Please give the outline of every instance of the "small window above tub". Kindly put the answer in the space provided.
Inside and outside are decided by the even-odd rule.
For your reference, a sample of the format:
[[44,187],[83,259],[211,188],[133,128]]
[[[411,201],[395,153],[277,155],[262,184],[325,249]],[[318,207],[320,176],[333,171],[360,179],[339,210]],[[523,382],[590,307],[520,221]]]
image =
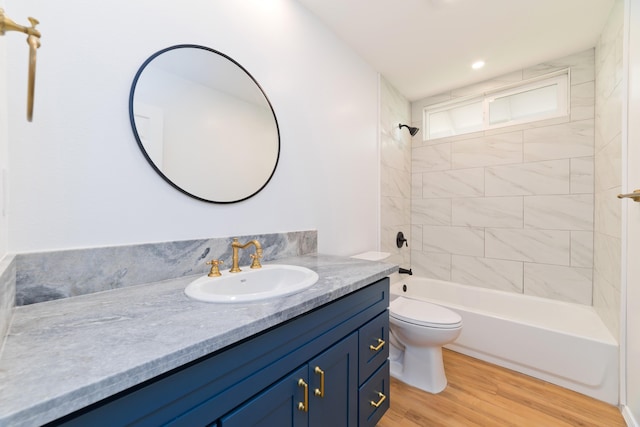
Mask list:
[[569,68],[554,73],[505,87],[473,97],[467,97],[429,106],[424,109],[424,139],[429,140],[457,135],[566,116],[569,114]]

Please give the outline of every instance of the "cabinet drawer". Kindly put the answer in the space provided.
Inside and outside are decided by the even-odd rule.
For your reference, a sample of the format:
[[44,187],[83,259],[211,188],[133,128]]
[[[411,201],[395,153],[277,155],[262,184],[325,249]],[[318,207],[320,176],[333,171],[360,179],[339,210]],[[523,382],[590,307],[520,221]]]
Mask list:
[[372,377],[361,386],[359,392],[359,427],[375,426],[389,408],[390,402],[390,365],[388,359]]
[[389,315],[387,309],[385,311],[364,325],[359,330],[359,365],[360,369],[359,376],[359,385],[368,379],[389,357]]

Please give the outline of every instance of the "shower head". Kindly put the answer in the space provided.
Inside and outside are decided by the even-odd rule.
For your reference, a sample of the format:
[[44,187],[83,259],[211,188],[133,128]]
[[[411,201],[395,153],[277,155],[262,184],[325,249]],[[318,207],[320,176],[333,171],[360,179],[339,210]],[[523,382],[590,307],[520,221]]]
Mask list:
[[406,127],[409,131],[411,136],[415,136],[418,132],[419,130],[420,129],[416,127],[412,127],[405,124],[399,124],[399,128],[402,129],[400,128]]

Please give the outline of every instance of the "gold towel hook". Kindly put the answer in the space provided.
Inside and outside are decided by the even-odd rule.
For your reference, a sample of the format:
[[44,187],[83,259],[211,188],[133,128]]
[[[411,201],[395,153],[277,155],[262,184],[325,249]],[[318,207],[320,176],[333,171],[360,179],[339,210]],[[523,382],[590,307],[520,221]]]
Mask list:
[[630,198],[635,202],[640,202],[640,189],[636,189],[633,193],[623,194],[618,194],[617,197],[621,199],[624,198]]
[[19,25],[5,15],[4,10],[0,7],[0,35],[4,35],[8,31],[18,31],[27,34],[27,42],[30,48],[29,61],[28,87],[27,100],[27,120],[31,123],[33,116],[33,112],[35,88],[36,54],[37,50],[41,45],[40,40],[41,34],[35,27],[40,23],[37,19],[30,17],[28,18],[31,24],[30,27]]

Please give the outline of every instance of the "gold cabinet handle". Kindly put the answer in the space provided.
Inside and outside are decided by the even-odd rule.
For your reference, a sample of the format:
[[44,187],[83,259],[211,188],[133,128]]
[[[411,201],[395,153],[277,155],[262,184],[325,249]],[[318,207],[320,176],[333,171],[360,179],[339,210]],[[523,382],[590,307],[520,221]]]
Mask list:
[[371,406],[378,408],[386,399],[386,395],[380,392],[378,392],[378,395],[379,399],[377,402],[371,401],[370,402]]
[[371,345],[369,347],[371,351],[378,351],[383,348],[383,347],[386,343],[385,341],[379,338],[378,339],[378,344],[377,346]]
[[298,381],[298,386],[303,387],[304,387],[304,398],[303,402],[299,402],[298,405],[298,410],[305,411],[303,412],[308,412],[308,385],[301,377]]
[[316,388],[314,392],[315,396],[317,396],[321,398],[323,398],[325,393],[325,373],[320,367],[316,366],[314,370],[316,374],[320,375],[320,389]]
[[630,198],[635,202],[640,202],[640,189],[637,189],[632,192],[634,193],[622,194],[618,194],[617,197],[621,199],[624,198]]

